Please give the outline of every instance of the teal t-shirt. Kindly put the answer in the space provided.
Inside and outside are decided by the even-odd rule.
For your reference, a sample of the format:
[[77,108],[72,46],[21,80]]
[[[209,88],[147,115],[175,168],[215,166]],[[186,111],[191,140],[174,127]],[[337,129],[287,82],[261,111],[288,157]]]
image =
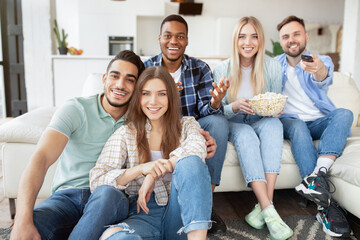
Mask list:
[[73,188],[80,189],[89,188],[89,171],[94,167],[103,147],[108,139],[124,122],[124,117],[116,122],[103,108],[101,104],[101,94],[97,94],[89,97],[82,97],[70,99],[61,107],[56,111],[48,127],[68,136],[68,142],[64,150],[59,158],[57,167],[53,182],[52,191],[53,193],[59,190]]

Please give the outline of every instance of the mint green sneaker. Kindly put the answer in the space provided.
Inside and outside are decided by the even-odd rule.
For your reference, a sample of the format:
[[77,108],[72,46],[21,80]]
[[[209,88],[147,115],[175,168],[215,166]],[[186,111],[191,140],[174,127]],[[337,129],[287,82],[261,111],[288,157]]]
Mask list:
[[270,233],[270,239],[273,240],[284,240],[289,238],[293,235],[293,231],[281,218],[275,209],[273,205],[270,205],[261,212],[263,216],[267,226]]
[[261,208],[259,203],[255,205],[255,206],[250,213],[245,216],[245,221],[251,226],[256,229],[263,229],[265,225],[265,222],[263,217],[261,213]]

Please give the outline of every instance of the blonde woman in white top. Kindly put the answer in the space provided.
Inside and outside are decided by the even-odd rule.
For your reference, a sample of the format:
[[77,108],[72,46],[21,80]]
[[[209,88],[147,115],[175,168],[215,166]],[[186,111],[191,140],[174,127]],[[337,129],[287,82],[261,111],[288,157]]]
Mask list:
[[226,60],[214,69],[214,77],[215,81],[223,76],[229,78],[230,86],[228,93],[223,99],[225,116],[229,119],[229,139],[235,146],[246,183],[253,189],[259,203],[255,205],[255,207],[245,218],[248,224],[257,229],[261,229],[266,225],[270,232],[270,238],[279,240],[289,238],[294,233],[282,220],[275,209],[272,202],[275,184],[277,176],[280,171],[280,163],[282,154],[283,140],[283,132],[282,125],[279,119],[274,117],[263,117],[255,115],[248,102],[249,99],[258,94],[266,92],[273,92],[280,93],[282,84],[281,73],[281,66],[277,61],[269,57],[265,56],[265,41],[264,32],[261,23],[254,17],[245,17],[239,20],[234,30],[232,46],[232,55],[230,59]]

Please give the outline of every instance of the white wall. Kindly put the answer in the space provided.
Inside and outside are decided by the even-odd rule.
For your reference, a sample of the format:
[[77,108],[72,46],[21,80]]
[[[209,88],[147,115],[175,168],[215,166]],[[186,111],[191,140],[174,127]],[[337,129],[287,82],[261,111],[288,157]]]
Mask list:
[[[69,34],[69,46],[83,49],[85,55],[108,55],[108,36],[132,36],[136,37],[136,20],[137,16],[164,16],[164,0],[134,0],[122,1],[100,0],[57,0],[57,15],[58,21],[64,24],[64,28]],[[74,6],[69,13],[66,9],[70,6]]]
[[[81,29],[79,26],[79,20],[78,16],[79,10],[79,2],[76,0],[62,0],[60,1],[56,1],[56,17],[60,33],[61,33],[61,29],[64,29],[65,33],[69,34],[68,35],[66,42],[69,44],[68,47],[74,46],[79,46],[80,42],[80,34],[79,30]],[[52,35],[55,36],[55,34]]]
[[[0,121],[1,119],[1,118],[6,117],[5,99],[4,82],[4,78],[3,65],[0,65]],[[1,26],[1,17],[0,19],[0,61],[3,61],[2,44]],[[0,14],[1,16],[1,11]]]
[[136,39],[135,43],[136,47],[135,51],[139,54],[141,55],[152,56],[158,54],[160,50],[158,39],[158,36],[160,32],[160,27],[163,17],[161,16],[138,16],[137,21],[137,30]]
[[343,32],[341,52],[340,72],[349,72],[354,79],[359,89],[360,89],[360,70],[359,66],[360,60],[360,5],[359,0],[345,0],[345,14],[344,19]]
[[[54,44],[51,40],[54,36],[52,28],[55,6],[58,23],[69,35],[68,41],[70,46],[84,49],[84,55],[92,55],[103,56],[108,54],[108,35],[133,35],[136,43],[144,41],[157,41],[158,29],[163,16],[173,13],[177,13],[177,3],[170,3],[170,0],[129,0],[121,2],[105,0],[22,0],[25,65],[25,75],[29,110],[39,107],[53,104],[53,89],[51,61],[51,54],[55,54]],[[243,0],[196,0],[196,2],[203,2],[203,12],[201,16],[184,16],[189,24],[189,33],[190,43],[186,53],[190,55],[205,57],[217,55],[226,56],[230,55],[229,46],[231,39],[231,33],[237,19],[251,15],[256,16],[263,24],[267,38],[267,49],[271,48],[270,39],[278,40],[278,34],[275,26],[286,16],[294,14],[305,19],[307,24],[330,25],[341,24],[345,21],[349,22],[348,28],[353,22],[359,22],[359,11],[358,0],[346,0],[347,6],[346,12],[352,12],[355,5],[355,15],[351,15],[350,19],[344,20],[344,6],[345,0],[304,0],[300,1],[278,0],[252,0],[251,2]],[[352,61],[342,66],[354,66],[354,62],[359,62],[359,25],[355,28],[348,29],[344,26],[343,52],[351,53],[355,47],[356,56],[348,59]],[[152,28],[157,32],[152,36],[141,36],[141,39],[135,39],[142,30],[141,18],[152,17],[159,22]],[[157,54],[160,50],[157,44],[148,54]],[[354,36],[351,31],[357,32],[355,42],[346,42]],[[360,70],[353,67],[355,73]],[[319,38],[315,37],[310,40],[314,41]],[[344,54],[342,60],[347,59]],[[134,49],[139,53],[140,49]],[[333,42],[328,45],[334,46]],[[356,76],[360,76],[359,72]]]
[[[57,0],[57,15],[58,21],[63,23],[69,33],[69,45],[84,49],[84,55],[108,55],[108,36],[135,36],[135,50],[140,55],[140,48],[146,56],[156,54],[160,51],[157,43],[155,47],[151,47],[150,43],[157,42],[158,29],[162,18],[167,15],[178,12],[178,3],[170,3],[170,0],[129,0],[120,2],[107,0]],[[275,27],[281,20],[290,14],[294,14],[305,19],[307,23],[322,26],[333,24],[343,24],[344,0],[303,0],[299,2],[284,0],[273,0],[269,1],[259,0],[246,1],[242,0],[205,0],[196,0],[203,3],[202,16],[184,16],[189,25],[189,46],[187,50],[188,55],[203,56],[230,55],[228,43],[231,42],[231,34],[237,20],[244,16],[255,16],[262,22],[267,40],[265,48],[272,50],[271,39],[278,41],[278,33]],[[334,44],[330,43],[322,46],[321,51],[331,51]],[[322,39],[313,38],[314,46],[321,46]],[[329,33],[325,27],[324,33]],[[65,10],[72,6],[70,11]],[[145,24],[144,20],[150,20]],[[150,27],[150,23],[156,26]]]
[[52,73],[51,62],[52,46],[51,35],[53,31],[51,26],[52,20],[50,13],[53,0],[22,0],[22,18],[24,42],[24,54],[25,76],[25,82],[27,97],[28,109],[29,111],[40,106],[53,106],[53,94]]

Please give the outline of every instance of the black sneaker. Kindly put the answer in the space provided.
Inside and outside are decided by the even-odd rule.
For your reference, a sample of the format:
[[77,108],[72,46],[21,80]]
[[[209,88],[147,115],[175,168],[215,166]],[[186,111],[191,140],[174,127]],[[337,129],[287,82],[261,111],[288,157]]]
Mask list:
[[341,207],[338,204],[335,200],[331,199],[331,202],[329,207],[319,211],[316,216],[317,220],[321,223],[323,227],[323,231],[327,234],[333,237],[342,237],[349,238],[351,234],[351,229],[347,220],[345,216],[346,214],[345,210]]
[[227,228],[224,222],[220,217],[220,216],[215,213],[214,209],[212,209],[211,218],[212,223],[212,227],[208,230],[208,233],[213,234],[221,233],[225,233],[227,229]]
[[333,193],[334,192],[329,192],[330,190],[329,182],[333,185],[334,189],[335,189],[335,187],[329,179],[326,168],[322,168],[326,170],[324,171],[326,172],[320,171],[322,167],[317,174],[311,174],[307,176],[303,179],[302,183],[295,187],[296,192],[308,199],[325,208],[329,206],[330,205],[331,193]]

